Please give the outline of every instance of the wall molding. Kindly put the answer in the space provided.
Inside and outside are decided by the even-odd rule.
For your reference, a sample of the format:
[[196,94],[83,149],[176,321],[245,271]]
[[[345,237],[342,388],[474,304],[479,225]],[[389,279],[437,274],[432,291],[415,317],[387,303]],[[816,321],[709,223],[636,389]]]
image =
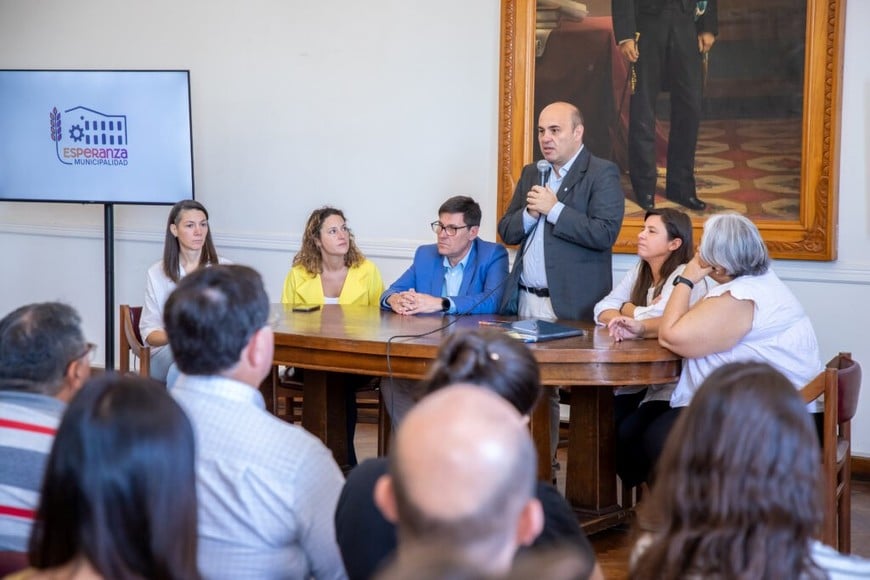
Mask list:
[[[233,233],[222,233],[214,235],[216,244],[221,248],[231,248],[260,251],[288,252],[295,253],[301,245],[301,235],[241,232]],[[0,223],[0,235],[51,237],[69,239],[96,240],[103,241],[103,226],[89,224],[77,225],[20,224]],[[423,244],[432,243],[432,240],[383,239],[368,239],[357,237],[356,242],[368,258],[378,257],[393,259],[412,259],[416,248]],[[164,238],[163,232],[115,227],[114,233],[116,242],[135,242],[162,245]]]
[[[786,281],[816,283],[870,285],[870,264],[841,261],[833,262],[774,261],[773,266],[779,277]],[[285,253],[294,253],[300,248],[301,236],[273,233],[223,232],[215,235],[216,243],[220,248],[234,248],[251,251],[269,251]],[[28,236],[54,237],[72,239],[103,240],[103,226],[89,224],[75,225],[21,224],[0,222],[0,234]],[[400,259],[411,260],[417,247],[423,244],[432,243],[431,239],[410,240],[406,239],[362,238],[358,236],[355,240],[368,258]],[[163,233],[150,230],[142,230],[115,227],[115,241],[149,243],[159,245],[163,243]],[[618,278],[636,263],[636,256],[614,255],[614,271]]]

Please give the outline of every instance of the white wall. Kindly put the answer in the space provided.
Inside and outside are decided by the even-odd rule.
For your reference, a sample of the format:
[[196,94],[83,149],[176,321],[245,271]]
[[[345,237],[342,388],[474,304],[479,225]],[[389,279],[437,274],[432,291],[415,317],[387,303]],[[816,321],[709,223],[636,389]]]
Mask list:
[[[386,280],[392,280],[406,267],[417,245],[432,238],[427,226],[443,198],[463,192],[480,200],[486,217],[495,214],[500,0],[444,0],[424,4],[403,0],[317,0],[254,0],[244,3],[226,0],[123,2],[91,0],[73,5],[55,0],[0,0],[0,68],[182,68],[191,70],[197,198],[208,206],[218,248],[231,260],[252,265],[263,273],[272,300],[278,300],[283,279],[309,210],[326,202],[345,208],[363,251],[378,263]],[[851,0],[847,7],[840,189],[839,261],[831,263],[777,262],[776,269],[799,297],[813,320],[825,355],[848,349],[870,369],[870,343],[863,338],[870,325],[870,254],[870,174],[870,62],[863,58],[860,23],[870,22],[870,3]],[[84,316],[87,335],[103,346],[102,206],[0,203],[0,315],[26,302],[61,299],[75,306]],[[116,207],[116,302],[142,303],[144,269],[160,257],[166,207]],[[870,388],[867,384],[854,431],[856,453],[870,456]],[[630,255],[613,259],[617,278],[635,261]],[[495,223],[485,218],[483,237],[494,239]]]

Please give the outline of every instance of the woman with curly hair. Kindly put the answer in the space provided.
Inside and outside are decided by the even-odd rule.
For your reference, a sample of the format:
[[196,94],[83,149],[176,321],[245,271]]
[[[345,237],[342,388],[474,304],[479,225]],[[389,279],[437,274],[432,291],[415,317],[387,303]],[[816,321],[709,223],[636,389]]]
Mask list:
[[301,247],[293,260],[293,265],[285,280],[282,296],[282,303],[292,305],[314,305],[333,304],[371,306],[377,307],[384,286],[378,268],[362,254],[355,243],[353,234],[346,224],[346,218],[340,209],[326,206],[316,210],[309,217],[303,236]]
[[[293,265],[286,277],[282,294],[282,303],[292,306],[335,304],[378,308],[380,296],[383,291],[383,282],[377,266],[366,258],[355,244],[354,238],[341,209],[325,206],[313,211],[307,222],[300,249],[293,260]],[[355,388],[345,388],[348,443],[348,466],[355,466],[357,462],[354,446],[354,438],[357,420],[356,389],[367,385],[372,378],[366,376],[346,374],[344,381]],[[301,371],[296,369],[293,376],[297,379],[301,379]]]
[[820,448],[813,422],[799,393],[786,377],[765,362],[740,362],[723,365],[709,375],[675,425],[668,438],[649,498],[639,507],[638,526],[642,533],[634,549],[630,577],[635,579],[720,578],[855,578],[870,575],[870,562],[843,555],[814,539],[822,521]]

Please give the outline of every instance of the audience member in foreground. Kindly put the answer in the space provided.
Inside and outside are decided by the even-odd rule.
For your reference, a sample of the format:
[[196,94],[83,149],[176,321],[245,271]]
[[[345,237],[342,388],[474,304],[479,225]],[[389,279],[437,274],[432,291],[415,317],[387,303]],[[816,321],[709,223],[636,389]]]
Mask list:
[[[674,286],[673,282],[682,272],[694,253],[692,224],[688,215],[676,209],[662,208],[646,212],[643,229],[638,234],[638,255],[640,259],[636,267],[628,272],[617,286],[594,307],[596,323],[608,325],[612,336],[618,341],[627,338],[657,338],[660,319]],[[643,445],[647,428],[660,415],[670,409],[670,399],[676,383],[643,387],[620,387],[615,390],[614,414],[617,438],[616,468],[621,481],[630,486],[635,486],[646,480],[651,467],[647,465]],[[707,277],[692,290],[690,304],[697,302],[708,290]]]
[[[734,213],[712,215],[705,224],[699,250],[675,283],[659,324],[659,343],[686,358],[679,381],[670,401],[671,409],[658,417],[648,429],[644,444],[650,465],[655,465],[669,431],[682,409],[691,403],[692,396],[709,373],[723,364],[743,360],[765,361],[784,374],[796,388],[801,388],[823,369],[815,333],[808,317],[794,295],[770,268],[770,261],[765,244],[756,226],[747,217]],[[707,276],[720,283],[690,309],[691,291]]]
[[[505,248],[498,244],[481,240],[478,236],[482,213],[479,204],[467,196],[454,196],[445,201],[438,210],[438,220],[430,224],[437,237],[437,244],[425,245],[417,249],[412,266],[384,292],[381,301],[382,307],[404,315],[412,315],[442,312],[446,314],[492,314],[498,310],[508,269],[508,257]],[[394,428],[398,427],[407,412],[424,391],[420,381],[391,379],[382,382],[381,391]]]
[[744,362],[724,365],[709,375],[669,436],[649,498],[641,504],[638,521],[641,533],[633,554],[631,578],[663,580],[683,578],[823,578],[842,579],[870,577],[870,561],[844,555],[814,539],[822,523],[820,453],[817,435],[809,413],[791,381],[766,363]]
[[411,411],[397,434],[390,458],[390,473],[379,478],[375,490],[375,502],[387,518],[398,524],[399,540],[396,559],[408,562],[413,553],[409,548],[419,543],[441,543],[447,557],[454,556],[465,559],[482,573],[500,574],[508,571],[518,548],[532,543],[543,527],[543,512],[540,502],[534,496],[536,469],[535,451],[524,418],[505,400],[487,389],[461,384],[445,388],[427,396]]
[[199,521],[199,563],[205,578],[341,578],[345,575],[335,538],[332,515],[344,480],[328,449],[314,436],[269,414],[258,388],[272,368],[274,337],[268,322],[269,302],[259,274],[245,266],[215,266],[198,270],[182,279],[166,303],[165,319],[176,362],[182,374],[171,392],[190,417],[197,438],[197,483],[200,502]]
[[[489,390],[504,398],[522,415],[529,415],[541,392],[538,366],[529,349],[522,343],[492,329],[478,329],[455,334],[445,340],[423,385],[427,392],[433,392],[451,384],[465,383]],[[343,559],[351,579],[371,578],[375,572],[394,553],[397,542],[395,526],[386,520],[374,504],[373,492],[377,480],[388,471],[388,458],[368,459],[350,472],[336,509],[336,532]],[[596,560],[591,545],[577,522],[575,514],[562,495],[550,484],[538,480],[535,492],[544,509],[544,529],[533,543],[534,551],[554,546],[562,546],[575,551],[593,567]]]
[[72,307],[55,302],[26,305],[17,309],[0,320],[0,550],[26,552],[48,454],[65,407],[90,375],[90,358],[95,346],[85,341],[79,316]]
[[150,374],[153,378],[165,382],[173,360],[163,320],[164,305],[170,293],[181,278],[199,268],[229,262],[218,256],[212,240],[208,212],[202,204],[193,200],[182,200],[175,204],[169,213],[165,235],[163,258],[147,269],[145,295],[140,324],[140,333],[145,343],[151,346]]
[[197,535],[197,503],[194,466],[194,435],[186,415],[159,383],[135,376],[106,374],[89,382],[71,402],[59,428],[47,467],[40,505],[30,544],[30,563],[36,568],[21,573],[17,578],[40,579],[67,578],[147,579],[183,580],[200,578],[196,557]]
[[467,558],[463,558],[438,544],[416,544],[410,549],[406,559],[393,562],[376,576],[377,580],[531,580],[535,579],[558,580],[585,580],[591,577],[594,562],[589,559],[588,555],[566,546],[552,547],[518,554],[514,564],[508,572],[501,574],[494,574],[483,571]]
[[[355,243],[353,234],[346,224],[345,216],[341,210],[329,206],[314,210],[307,222],[300,249],[293,260],[293,265],[285,280],[282,296],[282,303],[293,306],[302,306],[332,304],[378,307],[383,284],[379,270],[374,263],[366,259]],[[372,378],[361,375],[344,374],[343,379],[346,385],[348,465],[355,466],[357,462],[354,446],[354,438],[357,420],[356,387],[365,386]],[[294,375],[295,379],[301,379],[301,369],[297,369]]]

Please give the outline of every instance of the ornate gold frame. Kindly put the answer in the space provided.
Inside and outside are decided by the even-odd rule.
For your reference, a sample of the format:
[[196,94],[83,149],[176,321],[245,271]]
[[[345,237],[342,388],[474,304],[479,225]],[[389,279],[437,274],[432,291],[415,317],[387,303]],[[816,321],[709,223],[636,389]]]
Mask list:
[[[837,251],[837,204],[843,37],[845,0],[807,0],[807,12],[802,139],[802,157],[799,219],[794,221],[762,221],[756,222],[774,258],[814,260],[835,260]],[[535,139],[531,117],[533,108],[536,0],[502,0],[502,14],[498,181],[498,218],[507,210],[521,168],[530,161]],[[621,253],[636,253],[636,236],[642,225],[640,218],[626,218],[613,251]],[[698,241],[702,222],[696,220],[695,234]]]

